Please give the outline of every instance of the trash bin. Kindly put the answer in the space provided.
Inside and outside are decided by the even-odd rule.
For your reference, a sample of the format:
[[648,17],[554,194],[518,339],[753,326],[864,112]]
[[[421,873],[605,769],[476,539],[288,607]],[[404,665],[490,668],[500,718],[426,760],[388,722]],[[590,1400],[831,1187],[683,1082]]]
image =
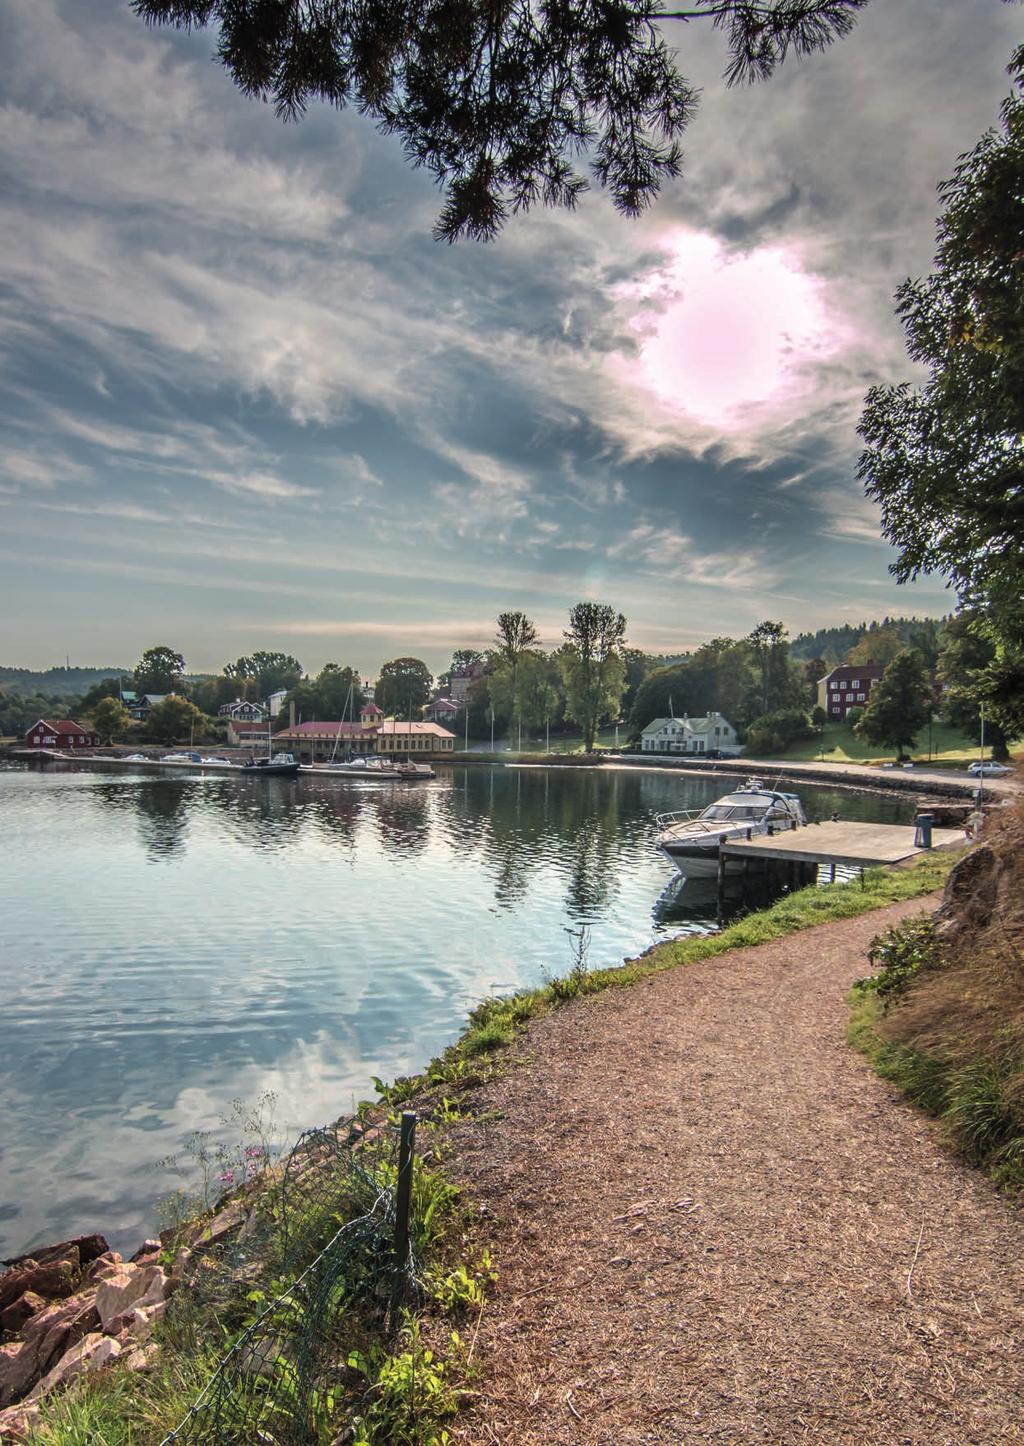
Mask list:
[[928,849],[932,848],[932,831],[935,817],[929,813],[919,813],[915,819],[915,832],[914,847]]

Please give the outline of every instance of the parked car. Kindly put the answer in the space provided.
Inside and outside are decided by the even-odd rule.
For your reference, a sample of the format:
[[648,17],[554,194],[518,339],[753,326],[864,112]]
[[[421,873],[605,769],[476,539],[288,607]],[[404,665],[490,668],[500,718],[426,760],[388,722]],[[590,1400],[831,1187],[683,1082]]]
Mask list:
[[1011,770],[1007,767],[993,760],[977,761],[970,764],[968,771],[973,776],[991,776],[1000,777],[1009,774]]

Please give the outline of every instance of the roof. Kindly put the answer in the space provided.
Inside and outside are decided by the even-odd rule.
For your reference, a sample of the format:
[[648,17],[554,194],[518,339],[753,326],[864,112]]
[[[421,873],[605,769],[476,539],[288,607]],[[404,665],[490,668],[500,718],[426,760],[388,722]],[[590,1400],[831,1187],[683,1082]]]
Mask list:
[[378,725],[376,732],[381,735],[398,736],[412,734],[428,735],[454,738],[455,735],[433,722],[411,722],[389,719]]
[[370,701],[364,704],[360,712],[364,715],[377,716],[383,718],[383,710],[378,707],[374,702]]
[[722,714],[715,712],[711,712],[705,716],[692,718],[687,716],[658,718],[654,719],[642,730],[642,734],[661,732],[666,725],[673,725],[680,726],[688,731],[696,733],[705,732],[717,722],[731,727]]
[[167,694],[158,695],[156,694],[146,694],[137,700],[141,703],[147,703],[152,707],[162,702],[168,697],[173,695]]
[[359,723],[331,721],[315,721],[297,724],[274,734],[275,739],[283,740],[291,738],[307,739],[327,737],[331,738],[357,735],[362,736],[371,736],[374,730]]
[[73,720],[56,720],[40,719],[27,730],[29,734],[41,725],[60,736],[85,735],[94,736],[94,729],[78,723]]
[[839,674],[848,675],[855,675],[867,677],[881,677],[885,670],[883,666],[874,663],[858,664],[843,663],[836,666],[819,681],[826,682]]

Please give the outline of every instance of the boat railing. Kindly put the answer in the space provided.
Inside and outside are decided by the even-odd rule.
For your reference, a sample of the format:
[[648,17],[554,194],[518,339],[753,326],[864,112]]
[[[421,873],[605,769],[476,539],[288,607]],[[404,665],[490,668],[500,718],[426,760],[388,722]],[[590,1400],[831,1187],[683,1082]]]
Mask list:
[[683,824],[695,827],[699,826],[703,831],[709,832],[720,831],[720,821],[716,831],[716,821],[705,819],[700,810],[677,810],[656,815],[655,821],[658,828],[664,829]]

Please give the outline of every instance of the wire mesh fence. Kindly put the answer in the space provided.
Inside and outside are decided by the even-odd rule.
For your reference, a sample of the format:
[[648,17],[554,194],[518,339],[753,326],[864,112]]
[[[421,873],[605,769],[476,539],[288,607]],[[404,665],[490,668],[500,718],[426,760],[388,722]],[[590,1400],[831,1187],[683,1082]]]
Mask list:
[[281,1165],[267,1174],[245,1221],[229,1243],[195,1251],[168,1315],[167,1329],[197,1350],[207,1349],[211,1321],[235,1337],[182,1422],[164,1438],[163,1446],[321,1446],[339,1439],[339,1419],[353,1390],[348,1358],[393,1323],[417,1276],[408,1220],[415,1116],[406,1114],[400,1129],[388,1125],[363,1133],[340,1126],[306,1131]]

